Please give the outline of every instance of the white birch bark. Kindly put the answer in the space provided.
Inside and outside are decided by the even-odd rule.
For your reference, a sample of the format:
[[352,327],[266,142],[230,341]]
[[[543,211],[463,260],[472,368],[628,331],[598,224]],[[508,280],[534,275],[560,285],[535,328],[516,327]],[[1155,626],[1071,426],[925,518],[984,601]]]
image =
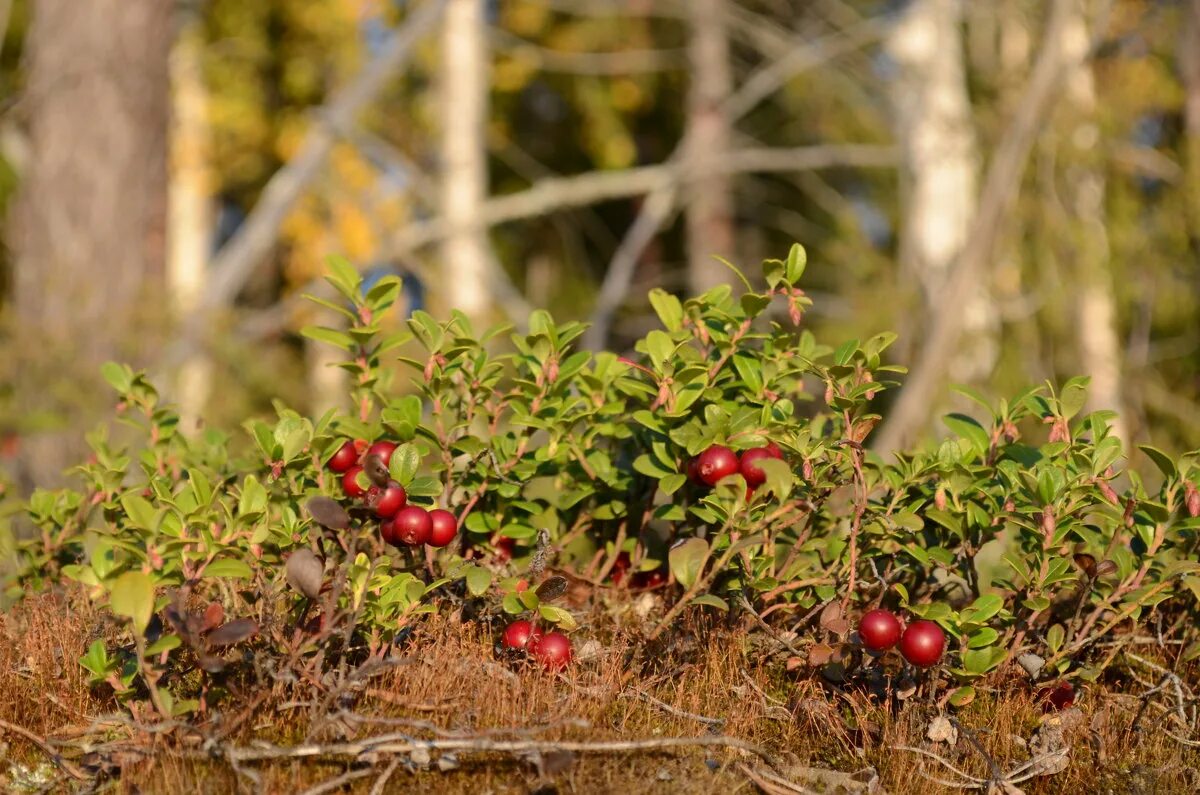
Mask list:
[[441,159],[439,204],[441,218],[451,231],[440,246],[443,297],[449,307],[461,310],[473,319],[484,317],[491,300],[489,269],[491,255],[484,227],[476,224],[487,192],[486,122],[489,84],[484,0],[449,0],[442,28],[440,77]]

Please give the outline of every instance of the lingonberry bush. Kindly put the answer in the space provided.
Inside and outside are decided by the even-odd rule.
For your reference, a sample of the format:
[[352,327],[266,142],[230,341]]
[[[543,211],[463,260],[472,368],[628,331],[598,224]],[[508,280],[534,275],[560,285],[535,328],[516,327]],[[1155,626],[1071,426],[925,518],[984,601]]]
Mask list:
[[[104,373],[117,394],[117,419],[135,430],[136,442],[116,448],[102,429],[88,439],[94,455],[77,470],[83,488],[33,493],[26,510],[41,534],[19,546],[20,574],[9,586],[10,598],[63,578],[77,581],[122,621],[130,643],[110,647],[97,640],[80,663],[124,698],[147,699],[164,715],[180,715],[235,687],[239,675],[278,676],[301,662],[366,664],[386,660],[424,614],[444,606],[471,607],[464,615],[508,614],[531,640],[556,669],[571,660],[570,640],[543,624],[574,632],[578,619],[552,602],[564,588],[554,569],[622,590],[666,582],[667,609],[641,632],[648,642],[669,631],[688,610],[745,612],[760,626],[779,618],[821,617],[806,637],[806,663],[842,680],[894,665],[936,666],[957,685],[952,704],[973,699],[972,682],[1007,663],[1019,664],[1035,681],[1096,678],[1113,655],[1102,641],[1129,637],[1144,623],[1200,656],[1193,629],[1200,590],[1196,453],[1174,460],[1152,447],[1141,448],[1157,469],[1153,487],[1129,469],[1104,411],[1084,415],[1085,381],[1038,388],[995,404],[967,389],[976,415],[949,414],[943,441],[884,460],[868,449],[881,398],[902,371],[884,358],[893,334],[823,346],[803,326],[805,252],[795,245],[786,260],[765,261],[758,290],[735,268],[741,290],[724,285],[685,302],[659,289],[649,295],[661,323],[627,357],[572,349],[585,327],[535,311],[524,332],[495,327],[479,334],[458,311],[443,322],[417,311],[402,330],[390,330],[384,319],[399,295],[400,282],[386,278],[364,293],[354,268],[334,260],[329,280],[343,300],[320,302],[345,317],[345,328],[307,328],[304,334],[344,350],[353,410],[309,419],[279,404],[274,421],[249,420],[242,429],[179,433],[177,415],[142,374],[112,363]],[[874,612],[860,639],[851,616],[874,610],[899,612],[908,625]]]

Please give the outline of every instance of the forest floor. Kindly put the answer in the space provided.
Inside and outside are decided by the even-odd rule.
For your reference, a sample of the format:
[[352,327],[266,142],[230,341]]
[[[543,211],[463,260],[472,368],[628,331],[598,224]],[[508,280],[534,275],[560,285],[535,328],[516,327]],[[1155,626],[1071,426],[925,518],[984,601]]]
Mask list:
[[[496,655],[491,628],[434,617],[421,622],[402,658],[336,693],[302,682],[279,682],[227,697],[191,726],[157,723],[149,714],[138,719],[115,701],[108,687],[91,688],[77,659],[94,639],[115,633],[77,592],[30,596],[0,618],[0,789],[17,792],[93,790],[154,793],[297,792],[562,793],[948,793],[969,790],[996,793],[1180,793],[1200,790],[1200,744],[1171,734],[1175,684],[1196,685],[1199,671],[1193,664],[1176,681],[1153,670],[1114,672],[1105,685],[1087,688],[1071,709],[1044,714],[1027,685],[1014,675],[990,680],[971,704],[957,710],[938,707],[948,689],[897,700],[835,685],[803,667],[790,666],[780,640],[749,625],[688,626],[644,656],[640,675],[624,676],[627,647],[618,641],[588,643],[590,623],[575,638],[578,660],[563,674],[551,674]],[[622,596],[619,602],[595,606],[595,620],[617,638],[646,611],[661,612],[657,597]],[[1137,655],[1153,667],[1153,646]]]

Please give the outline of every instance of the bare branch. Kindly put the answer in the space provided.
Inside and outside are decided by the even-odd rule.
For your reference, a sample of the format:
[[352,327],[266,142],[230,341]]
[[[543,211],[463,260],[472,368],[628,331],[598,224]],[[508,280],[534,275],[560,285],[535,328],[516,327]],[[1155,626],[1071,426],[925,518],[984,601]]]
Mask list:
[[212,274],[200,302],[202,309],[210,309],[229,304],[273,245],[280,225],[303,190],[319,171],[336,140],[337,130],[349,127],[357,115],[383,88],[411,56],[417,43],[433,26],[445,5],[445,0],[428,0],[387,41],[378,57],[319,113],[295,157],[269,179],[258,203],[238,232],[220,251],[212,264]]

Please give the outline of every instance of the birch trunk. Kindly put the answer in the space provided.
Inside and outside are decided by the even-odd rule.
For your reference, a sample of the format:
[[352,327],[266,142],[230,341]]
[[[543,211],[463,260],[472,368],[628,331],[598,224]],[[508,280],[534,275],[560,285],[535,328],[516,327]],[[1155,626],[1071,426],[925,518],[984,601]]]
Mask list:
[[[1122,347],[1117,334],[1117,310],[1109,258],[1109,247],[1105,221],[1106,178],[1099,164],[1100,131],[1096,119],[1096,88],[1091,62],[1083,59],[1091,42],[1081,2],[1074,2],[1064,32],[1064,53],[1070,61],[1080,61],[1066,76],[1064,95],[1069,124],[1064,133],[1065,145],[1073,150],[1068,157],[1066,202],[1078,228],[1073,236],[1076,278],[1075,312],[1081,368],[1091,379],[1087,409],[1122,411],[1121,378]],[[1113,434],[1127,444],[1130,440],[1125,418],[1119,415],[1112,425]]]
[[[976,210],[978,187],[978,157],[965,78],[962,9],[959,0],[911,0],[885,44],[898,69],[893,94],[897,131],[903,159],[903,216],[900,254],[902,267],[919,286],[926,307],[935,308],[964,244]],[[949,368],[951,378],[961,381],[977,380],[989,374],[997,356],[996,332],[997,320],[984,279],[966,302],[963,341]]]
[[449,0],[443,23],[441,47],[441,132],[440,215],[451,231],[440,246],[446,303],[474,319],[483,318],[490,304],[489,276],[490,258],[486,229],[473,223],[478,219],[487,190],[486,122],[489,84],[483,0]]
[[[167,277],[175,317],[188,317],[196,308],[203,292],[206,270],[212,253],[214,220],[212,175],[208,163],[209,153],[206,88],[204,83],[201,58],[203,43],[198,19],[191,13],[185,20],[171,55],[170,70],[173,112],[171,132],[168,200]],[[183,430],[198,429],[212,388],[213,364],[202,351],[183,362],[176,377],[176,391]]]
[[728,174],[714,173],[712,166],[721,162],[723,153],[730,148],[730,125],[720,107],[730,93],[732,84],[728,37],[722,0],[690,0],[687,4],[690,28],[688,51],[690,80],[687,105],[688,153],[695,179],[687,189],[687,209],[686,213],[689,285],[692,292],[698,294],[728,281],[731,274],[713,256],[734,257],[734,236],[731,178]]

